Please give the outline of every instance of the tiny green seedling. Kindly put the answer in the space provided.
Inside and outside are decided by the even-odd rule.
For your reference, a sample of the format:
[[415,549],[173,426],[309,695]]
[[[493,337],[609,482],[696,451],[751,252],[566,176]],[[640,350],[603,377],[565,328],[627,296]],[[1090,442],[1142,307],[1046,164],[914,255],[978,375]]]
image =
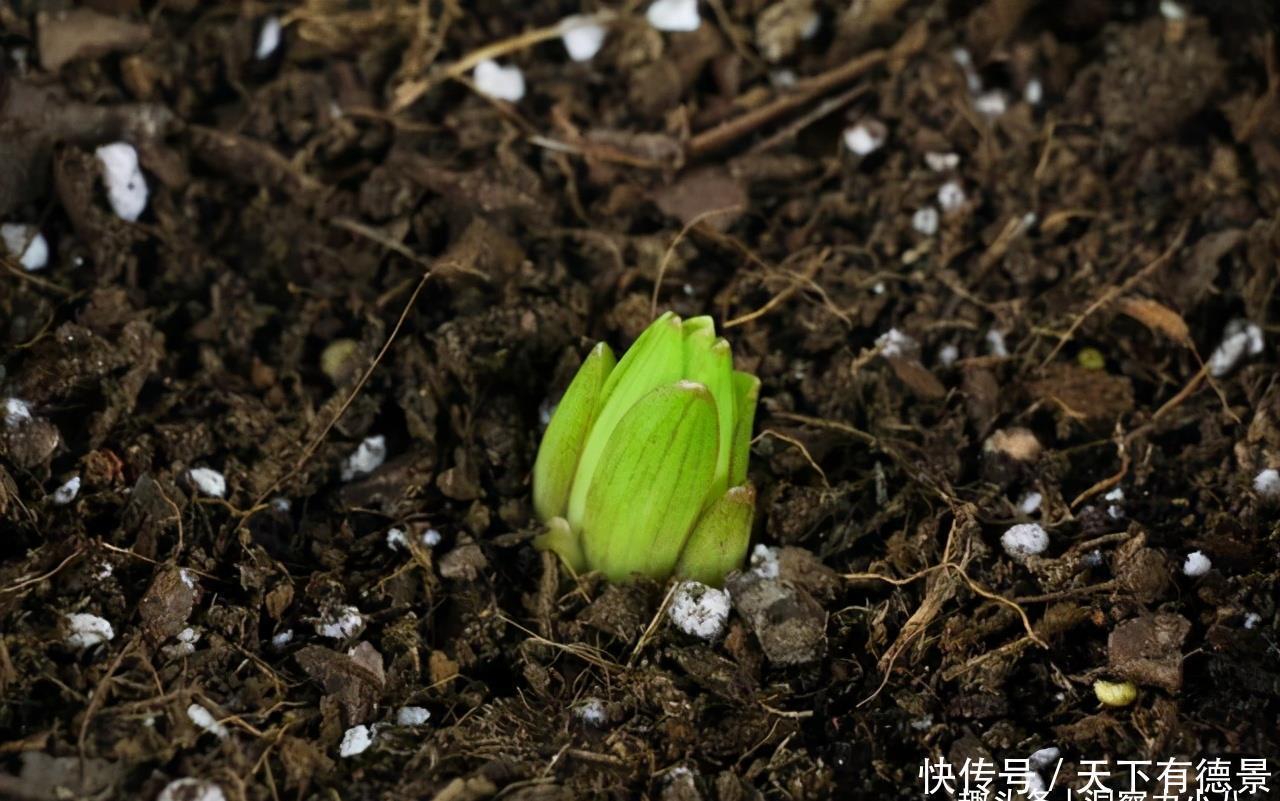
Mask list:
[[718,586],[728,572],[743,564],[754,516],[755,490],[746,480],[750,440],[760,383],[755,376],[734,369],[729,342],[716,336],[712,319],[703,315],[683,321],[670,311],[652,323],[617,363],[609,346],[600,342],[586,358],[553,415],[540,446],[533,473],[533,497],[536,514],[548,528],[535,544],[556,553],[576,573],[597,569],[612,581],[627,581],[637,574],[662,581],[673,575]]

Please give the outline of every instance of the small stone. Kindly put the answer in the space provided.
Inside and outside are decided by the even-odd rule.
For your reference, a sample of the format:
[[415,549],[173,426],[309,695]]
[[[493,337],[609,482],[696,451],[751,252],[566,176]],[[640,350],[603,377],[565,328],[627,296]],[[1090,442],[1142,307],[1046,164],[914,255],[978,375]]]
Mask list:
[[29,272],[40,270],[47,266],[49,254],[48,242],[40,231],[31,225],[12,223],[0,224],[0,239],[8,253],[16,258],[21,266]]
[[1253,481],[1253,488],[1257,493],[1265,498],[1276,498],[1280,497],[1280,472],[1272,468],[1267,468],[1259,472],[1255,477]]
[[888,132],[887,128],[881,121],[871,119],[861,121],[850,127],[845,129],[842,136],[845,146],[854,154],[860,156],[866,156],[879,150],[886,143]]
[[927,206],[917,210],[913,215],[911,223],[914,230],[925,236],[932,236],[936,234],[938,230],[940,222],[939,214],[937,209],[931,206]]
[[146,208],[149,192],[146,180],[141,170],[136,150],[130,143],[117,142],[98,147],[95,154],[100,163],[110,205],[118,217],[129,222],[135,222]]
[[81,477],[77,475],[69,479],[55,490],[51,497],[52,502],[56,505],[66,505],[72,502],[78,494],[81,486]]
[[260,30],[255,50],[255,58],[259,60],[265,60],[275,53],[280,44],[282,36],[282,26],[279,18],[275,16],[269,16],[264,21]]
[[315,630],[319,636],[335,639],[348,639],[361,629],[364,621],[360,612],[355,606],[348,606],[337,609],[336,613],[327,619],[316,623]]

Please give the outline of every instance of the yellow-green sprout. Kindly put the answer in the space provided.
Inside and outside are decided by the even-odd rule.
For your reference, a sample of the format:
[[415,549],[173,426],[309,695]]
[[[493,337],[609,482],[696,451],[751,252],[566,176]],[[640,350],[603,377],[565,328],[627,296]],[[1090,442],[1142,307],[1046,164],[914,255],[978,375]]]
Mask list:
[[538,547],[556,552],[574,572],[597,570],[613,581],[626,581],[637,575],[662,580],[674,575],[718,586],[728,572],[741,566],[748,546],[754,513],[755,490],[746,480],[751,432],[759,390],[758,378],[734,369],[729,342],[717,336],[710,316],[683,320],[667,312],[646,329],[619,362],[605,343],[598,344],[586,358],[554,413],[541,444],[533,472],[533,500],[536,513],[548,530],[537,539]]

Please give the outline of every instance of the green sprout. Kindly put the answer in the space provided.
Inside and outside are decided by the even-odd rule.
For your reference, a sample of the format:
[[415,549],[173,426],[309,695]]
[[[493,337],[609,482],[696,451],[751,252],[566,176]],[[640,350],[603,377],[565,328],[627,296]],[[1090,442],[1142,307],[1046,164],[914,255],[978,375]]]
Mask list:
[[536,514],[548,528],[535,542],[539,548],[555,552],[573,572],[599,571],[612,581],[627,581],[637,574],[661,581],[674,575],[718,586],[728,572],[741,566],[748,546],[754,513],[755,490],[746,480],[752,428],[760,383],[755,376],[734,369],[729,342],[716,336],[712,319],[706,315],[685,320],[668,311],[647,328],[618,362],[605,342],[597,344],[580,367],[552,417],[541,444],[533,471],[533,498]]

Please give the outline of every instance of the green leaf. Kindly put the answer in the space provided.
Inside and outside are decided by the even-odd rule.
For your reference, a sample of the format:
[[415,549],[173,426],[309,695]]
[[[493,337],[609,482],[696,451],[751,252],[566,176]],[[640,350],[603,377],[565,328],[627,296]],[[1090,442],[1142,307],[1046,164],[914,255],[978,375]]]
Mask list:
[[538,518],[544,522],[566,514],[573,479],[591,427],[603,405],[604,386],[615,365],[614,355],[606,343],[598,343],[583,362],[557,407],[540,444],[533,471],[533,504]]
[[589,433],[572,483],[567,516],[573,530],[581,531],[588,493],[603,453],[621,419],[639,399],[656,387],[676,382],[682,377],[683,359],[680,319],[669,311],[652,323],[626,352],[606,380],[603,390],[604,404]]
[[741,485],[746,480],[754,420],[759,395],[760,381],[755,375],[736,370],[733,375],[734,398],[737,406],[734,418],[734,426],[728,479],[731,486]]
[[676,565],[676,574],[683,578],[692,579],[716,587],[721,585],[727,573],[741,567],[748,548],[753,520],[756,494],[753,486],[746,484],[729,490],[712,503],[693,529]]
[[586,563],[582,548],[580,536],[571,530],[567,520],[561,517],[553,517],[547,523],[547,530],[534,538],[534,546],[540,550],[549,550],[557,554],[569,569],[575,574],[580,574],[586,571]]
[[654,389],[632,407],[621,420],[606,446],[588,495],[582,529],[584,554],[590,567],[602,571],[611,581],[626,581],[634,572],[660,580],[669,576],[700,513],[714,472],[717,448],[717,418],[714,403],[707,388],[694,382],[681,381]]
[[708,502],[724,493],[729,486],[730,458],[734,432],[734,417],[737,410],[735,400],[732,355],[729,343],[722,338],[716,338],[712,328],[701,328],[687,334],[685,340],[686,365],[686,378],[704,384],[711,393],[716,405],[718,421],[718,439],[722,446],[718,451],[715,474],[708,495]]

